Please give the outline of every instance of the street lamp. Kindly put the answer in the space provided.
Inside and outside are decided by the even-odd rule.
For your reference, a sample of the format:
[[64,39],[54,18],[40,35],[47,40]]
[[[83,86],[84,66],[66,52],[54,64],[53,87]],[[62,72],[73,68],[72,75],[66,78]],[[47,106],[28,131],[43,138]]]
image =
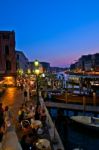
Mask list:
[[28,76],[29,75],[31,74],[31,70],[29,68],[27,71]]
[[39,67],[39,62],[40,61],[36,60],[34,62],[34,72],[36,76],[36,88],[37,100],[37,105],[39,105],[40,104],[39,99],[39,87],[38,80],[40,72]]
[[23,75],[23,69],[18,69],[17,72],[18,75],[21,76]]
[[34,62],[35,67],[39,67],[39,62],[40,61],[36,60]]
[[35,69],[34,73],[35,73],[37,77],[40,73],[40,70],[39,69]]

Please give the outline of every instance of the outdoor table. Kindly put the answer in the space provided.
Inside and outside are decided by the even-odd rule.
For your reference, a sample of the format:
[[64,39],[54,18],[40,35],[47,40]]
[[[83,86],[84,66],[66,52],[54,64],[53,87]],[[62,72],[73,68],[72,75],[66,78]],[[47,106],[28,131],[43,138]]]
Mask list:
[[39,139],[36,144],[37,149],[40,150],[51,150],[50,141],[46,139]]
[[33,122],[32,120],[31,127],[36,129],[41,127],[42,126],[42,122],[39,120],[34,120]]

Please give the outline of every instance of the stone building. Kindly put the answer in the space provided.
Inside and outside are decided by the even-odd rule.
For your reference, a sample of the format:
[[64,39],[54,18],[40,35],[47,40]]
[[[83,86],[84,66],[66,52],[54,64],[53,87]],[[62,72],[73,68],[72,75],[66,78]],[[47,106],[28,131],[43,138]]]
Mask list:
[[28,59],[22,51],[16,51],[16,56],[17,66],[17,70],[20,69],[22,69],[24,73],[26,73],[28,69]]
[[15,32],[13,31],[0,31],[0,76],[3,77],[9,77],[10,80],[10,77],[13,78],[11,77],[16,75],[16,62],[15,47]]
[[15,47],[15,32],[13,31],[0,31],[0,75],[8,75],[15,74],[16,72],[16,62]]

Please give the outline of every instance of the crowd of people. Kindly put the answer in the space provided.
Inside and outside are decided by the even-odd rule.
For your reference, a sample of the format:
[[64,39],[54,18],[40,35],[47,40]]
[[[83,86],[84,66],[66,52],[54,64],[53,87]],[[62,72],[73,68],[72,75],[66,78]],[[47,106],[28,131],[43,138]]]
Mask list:
[[19,109],[18,114],[18,121],[20,129],[22,132],[23,133],[20,140],[21,145],[23,150],[29,150],[29,149],[33,150],[37,150],[36,142],[37,142],[39,138],[44,138],[44,136],[43,136],[47,126],[46,123],[46,118],[47,120],[45,108],[43,105],[37,105],[33,100],[31,101],[24,101],[24,102]]
[[9,107],[10,106],[5,106],[3,109],[3,105],[4,104],[0,103],[0,144],[2,142],[3,136],[5,133],[7,129],[12,123],[13,122],[12,119],[13,121],[13,116],[11,111]]
[[[31,101],[23,101],[23,102],[19,109],[17,117],[18,126],[19,126],[20,133],[22,133],[22,134],[19,140],[22,148],[22,150],[37,150],[36,143],[38,139],[39,139],[41,134],[44,133],[44,129],[46,126],[46,114],[44,106],[38,105],[33,101],[29,100]],[[0,103],[0,144],[2,141],[3,136],[5,133],[7,128],[10,127],[13,123],[13,116],[11,111],[9,107],[10,106],[5,106],[4,109],[2,103]],[[37,122],[39,124],[36,124],[36,120]]]
[[[19,140],[19,142],[21,146],[22,150],[37,150],[39,149],[36,144],[40,138],[42,138],[40,139],[47,138],[47,136],[45,137],[44,136],[47,127],[46,122],[47,117],[46,115],[45,106],[41,104],[38,104],[36,100],[35,102],[35,98],[31,97],[30,90],[31,92],[31,87],[25,79],[23,83],[23,81],[19,84],[19,81],[18,84],[19,90],[21,89],[23,97],[22,103],[17,113],[17,118],[16,120],[18,129],[20,133]],[[14,115],[11,111],[10,107],[8,106],[3,107],[3,105],[4,104],[0,103],[0,145],[2,142],[2,140],[4,136],[7,131],[8,128],[14,125],[15,128],[16,126],[13,121],[15,116],[12,115]],[[42,150],[44,146],[45,148],[43,149],[48,150],[52,149],[51,148],[47,148],[43,145],[46,145],[46,143],[43,143]],[[15,131],[16,133],[16,128]],[[14,142],[13,143],[14,145]]]
[[8,122],[12,123],[13,116],[11,111],[9,107],[10,106],[5,106],[4,109],[2,103],[0,103],[0,128],[4,127],[6,129],[7,124]]

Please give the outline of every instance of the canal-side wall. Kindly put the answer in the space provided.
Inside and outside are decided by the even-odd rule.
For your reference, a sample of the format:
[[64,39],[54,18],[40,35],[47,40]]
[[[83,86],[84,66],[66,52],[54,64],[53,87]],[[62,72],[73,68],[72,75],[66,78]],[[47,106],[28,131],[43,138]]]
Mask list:
[[62,142],[57,130],[54,124],[48,111],[45,105],[44,101],[42,97],[39,97],[39,98],[41,105],[43,105],[45,107],[47,118],[47,122],[46,123],[48,124],[49,130],[48,128],[50,136],[52,144],[53,144],[53,150],[62,149],[60,150],[65,150]]

